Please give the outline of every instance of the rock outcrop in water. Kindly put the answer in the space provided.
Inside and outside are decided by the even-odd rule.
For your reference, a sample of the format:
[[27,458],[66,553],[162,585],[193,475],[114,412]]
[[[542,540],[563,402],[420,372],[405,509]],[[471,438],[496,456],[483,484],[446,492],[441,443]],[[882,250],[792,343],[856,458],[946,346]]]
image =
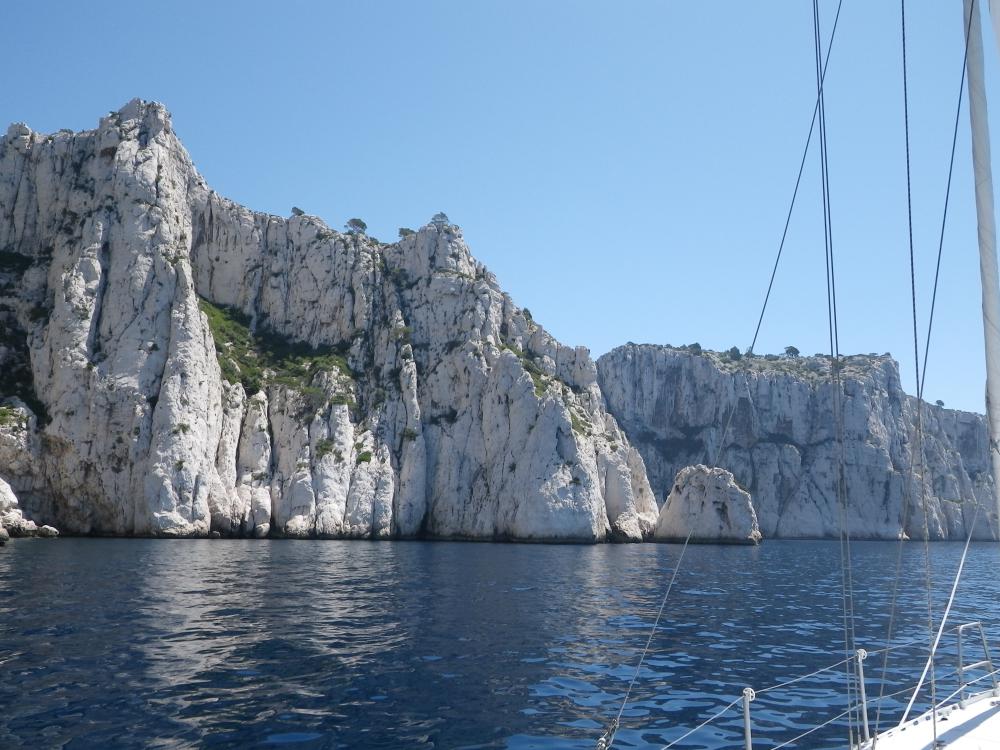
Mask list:
[[[713,352],[696,353],[669,347],[631,344],[615,349],[598,360],[599,381],[611,412],[643,456],[654,491],[662,498],[669,492],[678,471],[687,465],[718,460],[751,494],[764,537],[836,537],[840,531],[836,482],[838,461],[829,358],[819,357],[732,359]],[[964,539],[975,517],[975,503],[982,504],[975,531],[975,538],[996,538],[986,423],[981,415],[924,405],[924,487],[910,480],[916,421],[916,399],[902,392],[897,365],[888,355],[847,357],[843,370],[844,459],[849,531],[854,537],[895,539],[903,525],[910,538],[923,537],[922,492],[927,501],[929,534],[933,539]],[[904,522],[904,497],[909,508]]]
[[657,540],[702,543],[758,544],[762,538],[750,494],[737,485],[731,472],[724,469],[696,465],[682,468],[677,474],[667,499],[661,508],[654,536]]
[[0,472],[30,514],[72,533],[176,536],[222,534],[384,538],[418,536],[565,540],[638,539],[651,533],[657,510],[641,458],[604,407],[594,363],[585,350],[559,344],[500,290],[493,275],[470,255],[459,229],[440,220],[390,245],[358,233],[340,233],[298,210],[290,219],[251,211],[214,193],[197,173],[161,105],[135,101],[101,119],[97,130],[44,135],[15,124],[0,141],[0,395],[23,399],[23,429],[8,437]]
[[[29,476],[33,473],[32,462],[36,457],[33,453],[30,438],[35,426],[31,412],[19,399],[10,399],[10,405],[0,406],[0,469],[5,474]],[[10,537],[44,536],[53,537],[58,535],[58,531],[50,526],[39,527],[29,518],[25,517],[17,497],[8,482],[0,474],[0,545]]]

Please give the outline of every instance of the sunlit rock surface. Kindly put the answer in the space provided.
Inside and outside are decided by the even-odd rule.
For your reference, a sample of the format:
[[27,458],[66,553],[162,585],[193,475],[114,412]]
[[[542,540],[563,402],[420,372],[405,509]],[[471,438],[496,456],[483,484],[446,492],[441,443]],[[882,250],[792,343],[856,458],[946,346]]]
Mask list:
[[290,218],[254,212],[215,194],[198,174],[162,106],[136,100],[102,118],[95,131],[39,134],[18,123],[0,141],[0,398],[18,396],[30,405],[19,444],[4,454],[0,470],[31,517],[70,533],[179,536],[233,535],[385,538],[427,536],[487,539],[636,540],[651,533],[658,513],[641,458],[606,410],[588,351],[559,344],[501,291],[491,273],[471,256],[459,228],[439,220],[392,244],[333,230],[318,218],[296,210]]
[[[41,531],[34,521],[25,516],[14,489],[5,477],[30,477],[33,470],[33,462],[37,457],[33,450],[32,436],[35,426],[33,416],[28,408],[18,398],[10,398],[7,405],[0,406],[0,533],[0,543],[5,542],[11,536],[17,537],[34,536]],[[30,480],[22,485],[29,492],[33,484]],[[58,535],[53,527],[41,527],[50,529]]]
[[660,510],[655,535],[656,540],[704,543],[758,544],[762,538],[750,494],[737,485],[731,472],[702,465],[684,467],[678,472],[669,495]]
[[[195,170],[162,105],[135,101],[101,119],[96,130],[43,135],[17,123],[0,140],[0,408],[17,414],[0,427],[0,477],[23,523],[50,524],[64,533],[181,536],[439,537],[587,541],[649,538],[679,469],[715,459],[750,491],[764,537],[833,537],[839,533],[832,395],[826,359],[755,359],[743,368],[715,354],[696,355],[667,347],[625,346],[593,362],[585,349],[562,346],[500,290],[493,275],[470,255],[459,228],[440,219],[388,245],[361,234],[341,233],[299,209],[286,218],[255,212],[215,194]],[[923,537],[924,513],[931,538],[962,538],[973,525],[975,500],[985,506],[973,530],[977,539],[995,535],[985,426],[981,416],[929,406],[924,409],[923,487],[910,481],[916,410],[888,356],[851,358],[844,372],[844,444],[849,530],[858,538]]]
[[[641,453],[658,499],[668,496],[680,468],[702,462],[714,462],[732,472],[738,484],[750,490],[763,537],[837,537],[840,532],[837,468],[839,463],[829,359],[820,357],[758,357],[736,361],[714,352],[695,353],[672,347],[628,344],[598,359],[599,380],[610,411]],[[848,357],[842,372],[845,480],[848,530],[856,538],[897,539],[902,528],[911,539],[923,539],[925,515],[931,539],[964,539],[971,529],[976,539],[996,538],[996,523],[985,420],[982,415],[923,405],[923,486],[911,479],[912,453],[916,445],[916,399],[902,392],[897,365],[888,355]]]

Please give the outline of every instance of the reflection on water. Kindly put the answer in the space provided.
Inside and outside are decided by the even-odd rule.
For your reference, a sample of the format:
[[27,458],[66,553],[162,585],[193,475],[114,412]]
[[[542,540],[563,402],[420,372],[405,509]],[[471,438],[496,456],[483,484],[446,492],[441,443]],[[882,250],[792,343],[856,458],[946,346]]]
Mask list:
[[[604,723],[617,712],[679,552],[673,545],[579,546],[345,542],[94,540],[65,539],[54,542],[19,540],[0,551],[0,747],[182,747],[193,746],[590,748]],[[844,656],[839,544],[818,542],[769,542],[761,547],[689,547],[658,634],[622,720],[616,748],[659,748],[731,701],[748,685],[759,689],[836,662]],[[839,668],[784,689],[763,693],[753,705],[755,740],[767,748],[845,710],[844,675]],[[884,641],[897,544],[854,544],[856,630],[859,644],[875,651]],[[1000,547],[980,544],[972,549],[952,620],[1000,620],[995,584]],[[905,546],[898,640],[923,636],[927,617],[922,545]],[[741,715],[736,708],[680,747],[742,747]],[[885,693],[911,683],[922,666],[920,645],[892,654]],[[936,607],[940,608],[962,549],[958,544],[933,545]],[[847,730],[842,720],[811,736],[804,747],[844,747]],[[869,696],[879,695],[880,656],[866,662]],[[942,657],[939,674],[953,670],[953,645]],[[902,697],[885,703],[888,717],[898,716]],[[999,630],[988,626],[988,635],[1000,644]]]

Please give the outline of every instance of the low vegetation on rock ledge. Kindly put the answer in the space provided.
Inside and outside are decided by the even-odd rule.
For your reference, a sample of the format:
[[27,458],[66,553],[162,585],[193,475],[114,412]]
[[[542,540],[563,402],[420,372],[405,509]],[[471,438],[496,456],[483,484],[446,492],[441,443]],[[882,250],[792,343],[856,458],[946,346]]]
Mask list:
[[349,377],[354,377],[343,351],[333,347],[314,348],[301,342],[289,342],[285,337],[270,331],[251,331],[249,318],[237,309],[218,306],[201,297],[200,305],[207,318],[214,341],[223,379],[231,383],[241,382],[248,395],[253,395],[269,384],[285,385],[298,390],[308,389],[314,376],[321,371],[337,371]]
[[[790,375],[809,381],[817,381],[829,378],[832,358],[829,354],[818,353],[812,356],[801,356],[799,350],[793,346],[785,347],[785,354],[759,354],[752,352],[743,353],[735,346],[723,353],[705,349],[697,343],[684,346],[663,345],[664,349],[703,357],[724,372],[734,372],[740,370],[761,373],[773,372]],[[890,354],[869,354],[843,355],[839,358],[842,377],[861,377],[874,366],[892,358]]]

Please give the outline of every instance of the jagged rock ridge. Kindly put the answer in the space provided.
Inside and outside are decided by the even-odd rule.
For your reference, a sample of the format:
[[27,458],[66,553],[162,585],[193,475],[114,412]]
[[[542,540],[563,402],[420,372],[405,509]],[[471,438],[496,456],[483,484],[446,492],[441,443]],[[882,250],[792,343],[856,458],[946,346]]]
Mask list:
[[[739,483],[750,491],[764,537],[836,537],[840,530],[836,480],[838,460],[828,357],[756,358],[736,362],[714,352],[695,353],[672,347],[628,344],[598,359],[599,379],[608,407],[643,456],[653,489],[661,499],[670,491],[675,475],[682,467],[719,458],[719,465],[731,471]],[[973,534],[977,538],[997,538],[986,424],[983,416],[924,404],[923,487],[911,479],[911,453],[915,444],[916,400],[902,391],[897,364],[886,355],[848,357],[842,370],[846,496],[848,500],[848,527],[853,537],[893,539],[903,527],[910,538],[923,538],[923,496],[928,506],[928,532],[933,539],[964,539],[973,523],[977,502],[981,508]],[[731,413],[732,417],[721,453],[719,449]],[[909,509],[904,523],[904,498]]]
[[15,124],[0,141],[0,398],[15,396],[26,427],[0,468],[30,516],[73,533],[160,535],[240,534],[339,537],[443,537],[592,540],[643,537],[656,523],[656,507],[641,458],[604,407],[594,363],[585,349],[560,345],[500,290],[493,276],[471,256],[457,227],[435,222],[393,244],[335,230],[298,210],[290,219],[254,212],[213,193],[195,170],[162,105],[135,101],[101,119],[97,130],[42,135]]

